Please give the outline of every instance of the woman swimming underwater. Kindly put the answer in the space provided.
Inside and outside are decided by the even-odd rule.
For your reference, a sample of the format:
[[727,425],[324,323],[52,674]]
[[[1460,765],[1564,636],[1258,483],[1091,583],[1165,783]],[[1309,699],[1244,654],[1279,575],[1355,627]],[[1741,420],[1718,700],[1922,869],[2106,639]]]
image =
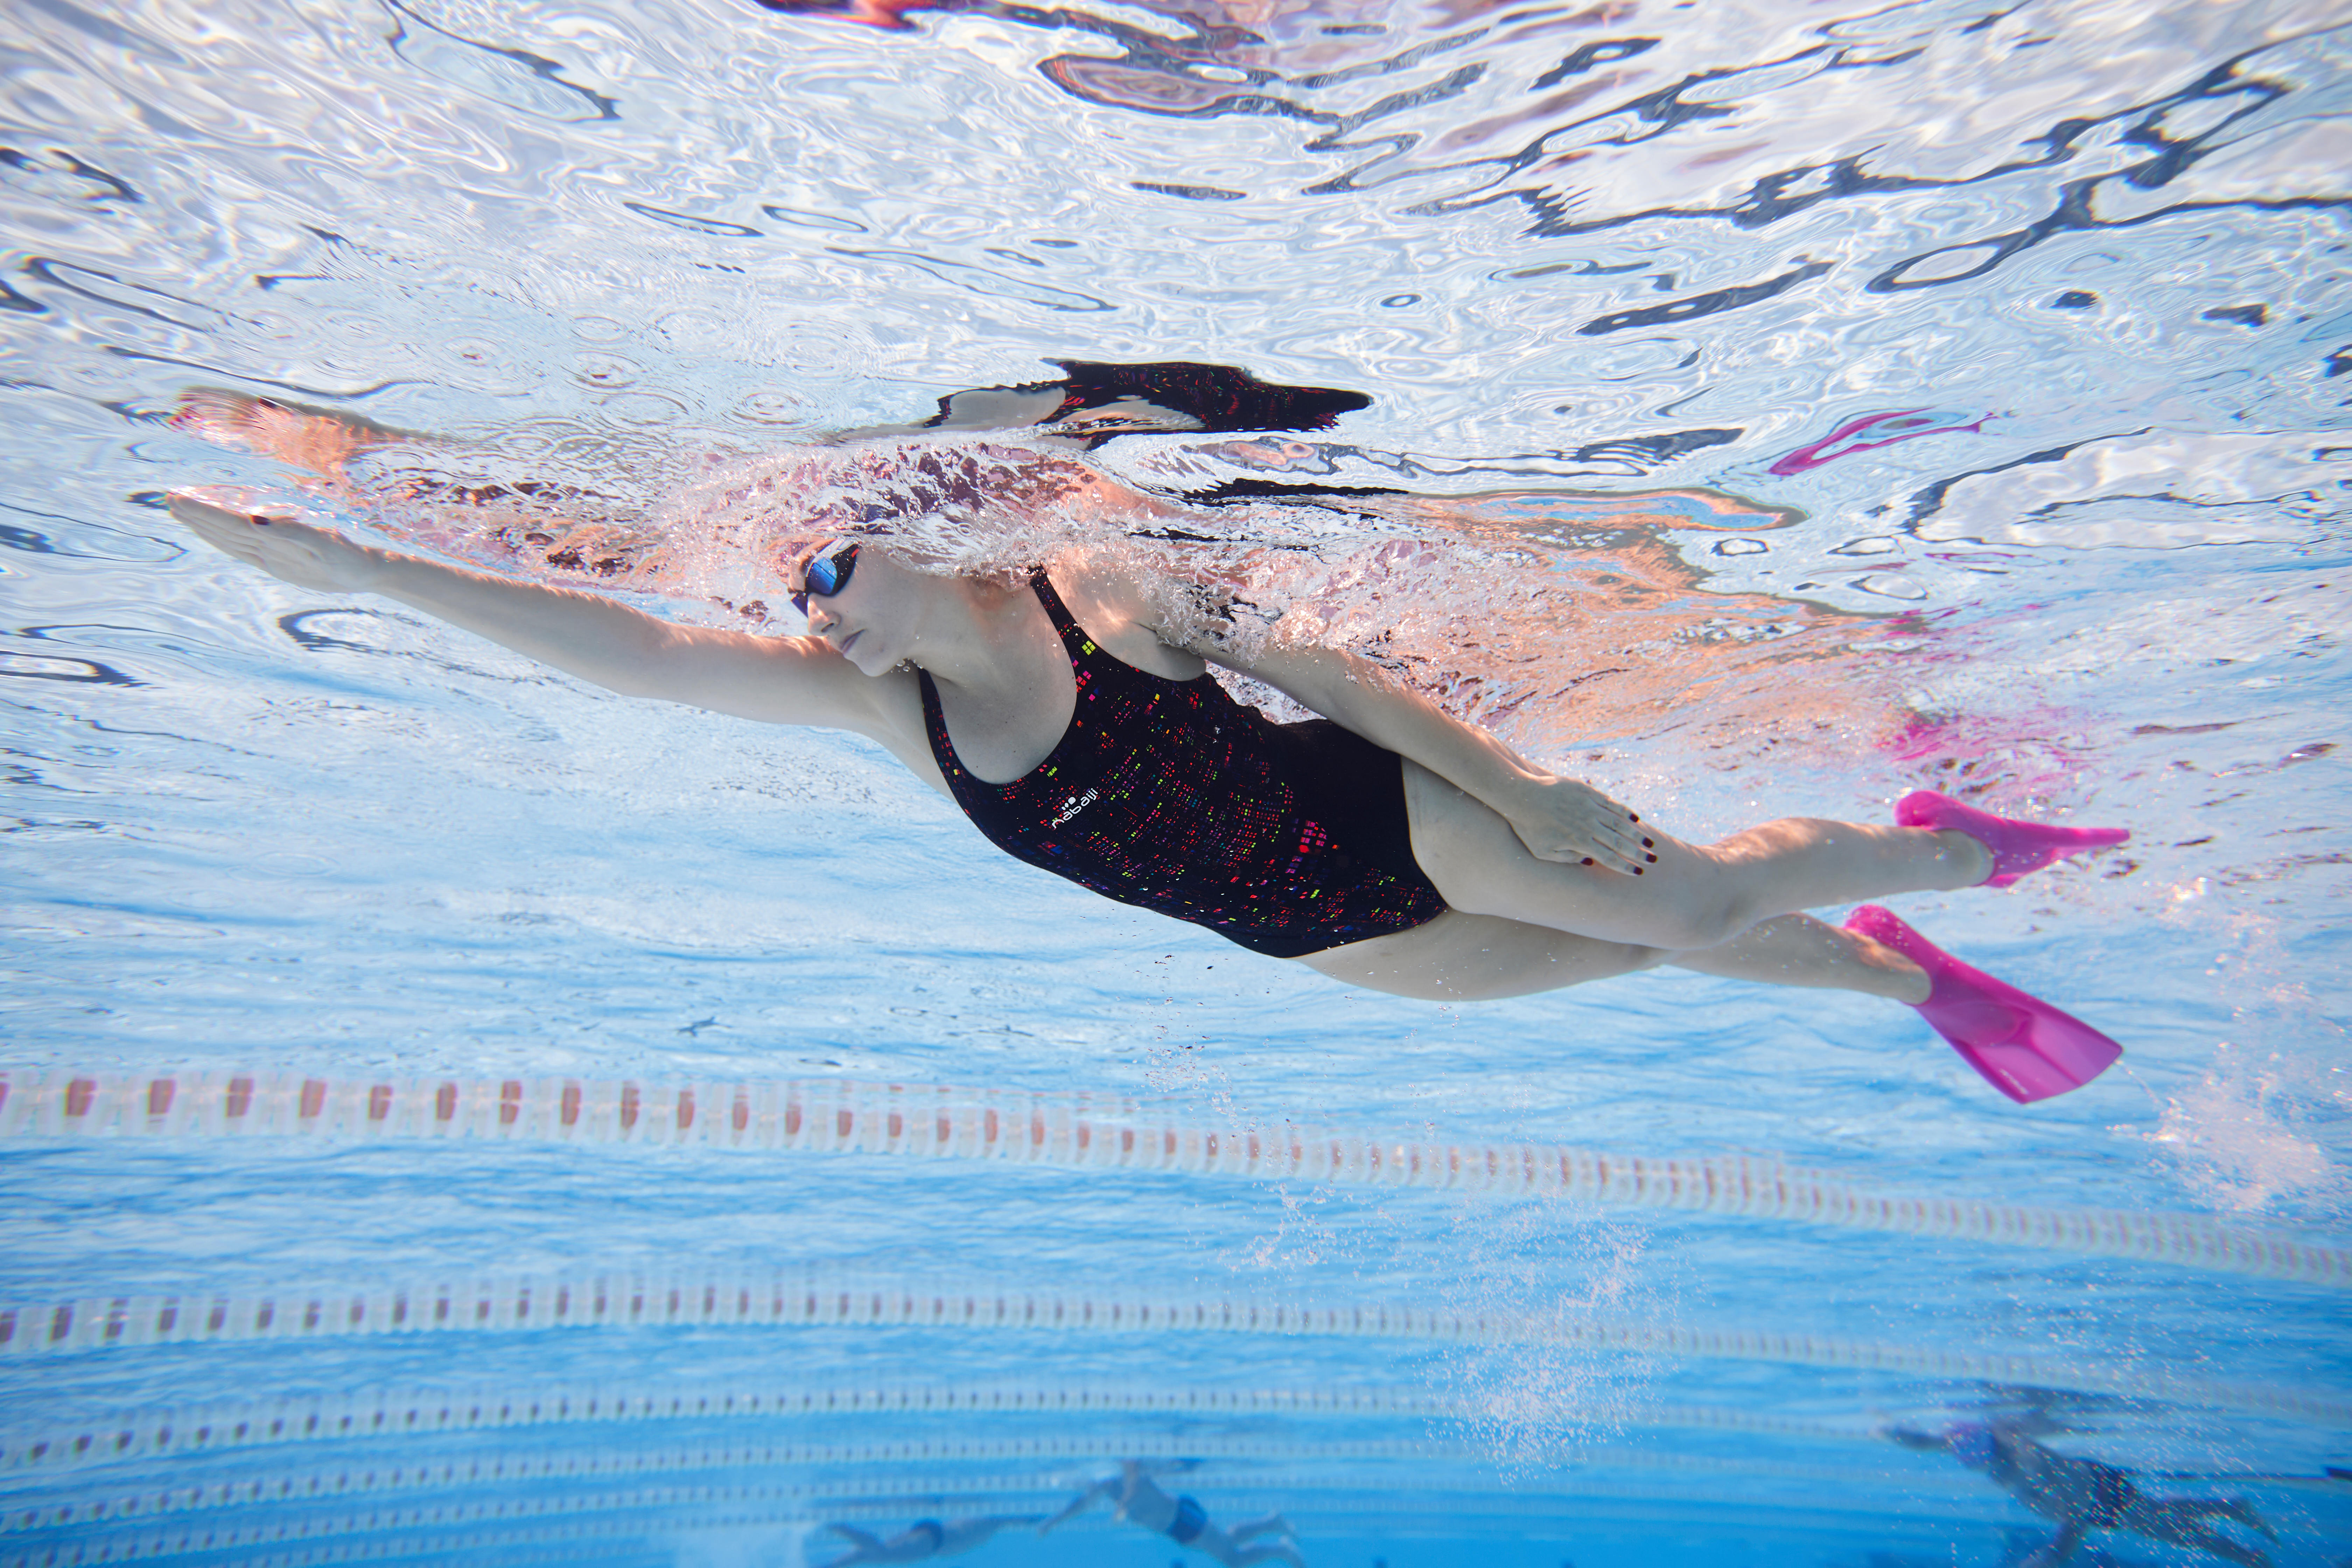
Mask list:
[[[352,542],[331,531],[180,491],[172,513],[215,547],[299,587],[382,595],[609,689],[772,722],[841,728],[872,739],[959,806],[1005,851],[1116,900],[1196,922],[1252,951],[1299,962],[1345,984],[1408,996],[1464,1001],[1530,994],[1664,965],[1776,984],[1846,989],[1911,1005],[2001,1092],[2028,1102],[2082,1085],[2116,1059],[2120,1048],[2087,1026],[1940,952],[1885,910],[1862,908],[1840,929],[1801,911],[1910,891],[2000,886],[2065,856],[2127,836],[1999,819],[1926,791],[1905,798],[1893,826],[1785,818],[1706,846],[1686,845],[1589,785],[1535,765],[1485,731],[1454,719],[1372,663],[1330,648],[1242,642],[1169,613],[1167,584],[1094,552],[1066,554],[1023,577],[953,574],[881,525],[802,546],[785,565],[808,635],[772,636],[672,624],[596,595],[512,580]],[[1323,717],[1281,725],[1225,694],[1211,664],[1261,680]]]

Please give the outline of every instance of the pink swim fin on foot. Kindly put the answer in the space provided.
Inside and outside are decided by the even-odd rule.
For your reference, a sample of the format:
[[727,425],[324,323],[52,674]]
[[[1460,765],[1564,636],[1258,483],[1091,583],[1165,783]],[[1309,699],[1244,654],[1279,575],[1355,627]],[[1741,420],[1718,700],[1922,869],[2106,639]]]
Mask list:
[[1983,885],[2004,889],[2029,873],[2089,849],[2127,842],[2130,833],[2119,828],[2067,828],[1996,816],[1932,791],[1917,791],[1905,796],[1895,806],[1898,826],[1961,832],[1981,842],[1994,857],[1995,869]]
[[2122,1055],[2122,1047],[2101,1033],[2060,1010],[1944,953],[1890,911],[1879,906],[1863,906],[1849,916],[1844,927],[1895,950],[1924,968],[1932,984],[1931,996],[1916,1009],[1989,1082],[2019,1103],[2032,1103],[2088,1084]]

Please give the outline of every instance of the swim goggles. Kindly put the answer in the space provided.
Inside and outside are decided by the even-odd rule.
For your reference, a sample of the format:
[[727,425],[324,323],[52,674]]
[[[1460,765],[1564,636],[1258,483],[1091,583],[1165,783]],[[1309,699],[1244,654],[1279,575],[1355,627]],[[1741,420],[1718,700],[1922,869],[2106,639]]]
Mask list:
[[844,548],[812,558],[803,568],[803,587],[790,593],[789,598],[797,612],[806,616],[810,597],[833,597],[847,585],[853,574],[859,547],[855,542]]

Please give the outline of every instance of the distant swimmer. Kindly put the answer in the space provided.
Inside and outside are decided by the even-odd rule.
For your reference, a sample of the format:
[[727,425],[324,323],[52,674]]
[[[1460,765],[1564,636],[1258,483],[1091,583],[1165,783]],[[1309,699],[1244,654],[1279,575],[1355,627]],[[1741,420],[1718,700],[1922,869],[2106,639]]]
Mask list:
[[[1253,952],[1304,963],[1348,985],[1445,1002],[1518,996],[1665,965],[1778,985],[1848,990],[1910,1005],[1995,1087],[2022,1103],[2078,1088],[2114,1062],[2121,1048],[2086,1024],[1941,952],[1888,910],[1865,904],[1837,927],[1800,911],[1914,891],[1998,886],[2128,834],[1995,816],[1928,791],[1903,798],[1891,826],[1786,817],[1705,846],[1685,843],[1594,787],[1529,760],[1362,658],[1256,630],[1228,589],[1153,576],[1102,551],[1065,548],[1012,573],[958,572],[925,551],[882,502],[833,510],[828,532],[787,541],[773,564],[807,635],[766,635],[674,624],[601,595],[474,571],[366,543],[221,493],[175,492],[171,512],[212,546],[298,586],[382,595],[607,689],[767,721],[842,729],[870,738],[953,803],[1002,850],[1108,898],[1199,924]],[[1188,427],[1321,423],[1350,395],[1213,375],[1068,362],[1069,383],[1013,389],[1016,421],[1055,411]],[[320,469],[368,437],[355,422],[230,394],[192,393],[176,425]],[[1208,673],[1213,665],[1265,683],[1320,717],[1282,724],[1234,700]],[[1019,473],[1020,456],[997,449],[953,475]],[[1031,503],[1069,504],[1069,458]],[[398,494],[369,502],[396,513]]]
[[1005,1527],[1038,1524],[1043,1515],[972,1517],[947,1521],[925,1519],[886,1539],[837,1521],[824,1528],[851,1543],[848,1552],[827,1559],[821,1568],[857,1568],[861,1565],[914,1563],[955,1557],[980,1546]]
[[1274,1562],[1306,1568],[1293,1530],[1278,1512],[1224,1530],[1211,1521],[1202,1504],[1189,1495],[1171,1496],[1152,1480],[1137,1461],[1125,1461],[1118,1475],[1097,1480],[1039,1529],[1044,1534],[1104,1499],[1110,1500],[1116,1519],[1166,1536],[1177,1544],[1205,1553],[1228,1568],[1248,1568],[1254,1564]]
[[2126,1470],[2095,1460],[2057,1454],[2011,1426],[1961,1422],[1939,1436],[1895,1427],[1886,1436],[1908,1447],[1946,1452],[1969,1468],[1981,1472],[2031,1510],[2058,1522],[2060,1529],[2048,1542],[2018,1561],[2014,1568],[2052,1568],[2087,1561],[2078,1554],[2091,1531],[2123,1531],[2154,1541],[2200,1551],[2245,1568],[2269,1568],[2266,1554],[2213,1529],[2208,1519],[2224,1518],[2274,1541],[2273,1529],[2242,1499],[2152,1498],[2141,1491]]

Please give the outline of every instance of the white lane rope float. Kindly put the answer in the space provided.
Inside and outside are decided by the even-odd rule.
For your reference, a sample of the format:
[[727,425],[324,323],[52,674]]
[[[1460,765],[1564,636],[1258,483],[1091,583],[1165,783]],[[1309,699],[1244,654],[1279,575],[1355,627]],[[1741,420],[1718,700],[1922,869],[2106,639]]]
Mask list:
[[[143,1508],[140,1498],[48,1510],[29,1530],[74,1533],[0,1555],[0,1568],[60,1568],[196,1553],[231,1553],[241,1568],[308,1568],[313,1564],[455,1555],[505,1563],[539,1560],[517,1551],[557,1542],[654,1536],[672,1544],[695,1533],[762,1527],[798,1533],[814,1532],[829,1521],[958,1517],[957,1503],[997,1512],[1013,1498],[1044,1516],[1070,1493],[1034,1474],[1015,1478],[924,1477],[894,1488],[899,1497],[842,1498],[838,1490],[772,1481],[615,1486],[608,1483],[560,1493],[505,1489],[488,1496],[366,1500],[366,1491],[346,1494],[366,1510],[321,1513],[300,1504],[341,1497],[307,1498],[267,1484],[228,1502],[281,1510],[271,1515],[170,1521],[171,1510]],[[1673,1505],[1683,1521],[1731,1476],[1849,1488],[1857,1479],[1852,1465],[1832,1470],[1699,1456],[1651,1453],[1612,1457],[1607,1477],[1588,1471],[1546,1477],[1541,1486],[1449,1485],[1442,1495],[1457,1503],[1465,1493],[1481,1493],[1486,1519],[1559,1521],[1562,1504],[1585,1498],[1620,1505],[1637,1500]],[[1955,1469],[1942,1476],[1903,1475],[1904,1502],[1914,1507],[1931,1495],[1937,1517],[1991,1520],[2007,1505],[1973,1478]],[[1330,1491],[1329,1475],[1251,1472],[1212,1486],[1218,1511],[1257,1512],[1301,1490]],[[1346,1507],[1356,1517],[1416,1513],[1428,1506],[1421,1491],[1378,1485],[1351,1491]],[[1349,1445],[1297,1452],[1283,1458],[1345,1463],[1361,1458]],[[1074,1533],[1125,1534],[1116,1522],[1097,1517],[1074,1521]],[[1151,1458],[1156,1455],[1129,1450],[1096,1458]]]
[[1118,1169],[1335,1186],[1408,1187],[1562,1197],[1616,1206],[1683,1211],[2156,1263],[2205,1271],[2339,1288],[2352,1286],[2352,1250],[2240,1227],[2198,1215],[2026,1205],[1895,1193],[1750,1156],[1641,1156],[1550,1144],[1423,1142],[1291,1125],[1223,1126],[1167,1115],[1129,1099],[831,1079],[688,1082],[572,1079],[321,1079],[292,1073],[216,1071],[151,1075],[12,1069],[0,1072],[0,1141],[164,1138],[344,1142],[469,1140],[590,1147],[605,1145],[980,1160],[1076,1169]]
[[2021,1384],[2252,1412],[2325,1426],[2352,1426],[2352,1398],[2315,1388],[2226,1383],[2143,1365],[2105,1366],[2077,1356],[1930,1348],[1751,1328],[1707,1328],[1578,1313],[1465,1312],[1403,1305],[1330,1305],[1263,1300],[1047,1291],[724,1273],[676,1274],[667,1277],[541,1276],[463,1286],[434,1281],[231,1296],[108,1296],[0,1310],[0,1362],[142,1346],[230,1342],[343,1341],[355,1337],[635,1328],[929,1329],[970,1332],[1291,1336],[1473,1345],[1545,1345],[1595,1352],[1851,1369],[1939,1381]]
[[[1366,1467],[1459,1462],[1465,1468],[1444,1481],[1451,1493],[1526,1493],[1557,1487],[1558,1473],[1537,1479],[1496,1469],[1492,1447],[1433,1436],[1399,1439],[1236,1438],[1223,1435],[1100,1432],[1035,1441],[1001,1439],[970,1445],[978,1454],[909,1456],[913,1445],[761,1444],[545,1448],[430,1458],[375,1455],[332,1463],[210,1473],[202,1481],[97,1476],[75,1492],[15,1500],[0,1508],[0,1536],[242,1509],[336,1504],[363,1500],[559,1486],[608,1489],[729,1486],[726,1477],[750,1472],[762,1479],[762,1496],[800,1500],[835,1518],[904,1517],[910,1503],[933,1515],[1006,1511],[1010,1499],[1066,1498],[1076,1474],[1121,1461],[1238,1467],[1223,1473],[1253,1489],[1330,1489],[1339,1468],[1360,1489]],[[1615,1443],[1603,1453],[1579,1448],[1578,1466],[1851,1482],[1857,1469],[1851,1453],[1793,1463]],[[1709,1406],[1657,1406],[1609,1414],[1611,1435],[1620,1430],[1692,1429],[1801,1438],[1877,1450],[1898,1466],[1906,1457],[1868,1430],[1752,1418],[1745,1412]],[[1456,1403],[1425,1398],[1418,1411],[1426,1420],[1465,1420],[1472,1412]],[[992,1471],[970,1468],[974,1459],[1027,1467]],[[1108,1407],[1108,1390],[1089,1390],[1091,1403]],[[952,1457],[967,1468],[940,1468]]]
[[[1176,1417],[1189,1424],[1183,1431],[1068,1427],[1021,1436],[950,1435],[862,1442],[773,1442],[759,1445],[760,1463],[865,1467],[1062,1461],[1118,1458],[1255,1460],[1297,1458],[1298,1440],[1223,1431],[1232,1418],[1436,1422],[1491,1421],[1496,1413],[1481,1402],[1411,1389],[1249,1386],[1171,1389],[1162,1384],[842,1384],[756,1387],[600,1384],[467,1390],[387,1390],[180,1408],[12,1433],[0,1449],[0,1468],[41,1475],[147,1458],[175,1458],[294,1444],[372,1443],[512,1428],[635,1426],[668,1422],[819,1421],[831,1432],[847,1422],[898,1421],[933,1415]],[[1563,1423],[1572,1415],[1595,1427],[1677,1428],[1817,1440],[1853,1438],[1853,1429],[1718,1406],[1612,1403],[1546,1412]],[[1308,1443],[1309,1452],[1373,1458],[1419,1456],[1433,1450],[1426,1437]],[[604,1462],[625,1473],[630,1453],[651,1452],[643,1435],[629,1434],[627,1448]],[[508,1447],[467,1468],[515,1466],[522,1450]]]

